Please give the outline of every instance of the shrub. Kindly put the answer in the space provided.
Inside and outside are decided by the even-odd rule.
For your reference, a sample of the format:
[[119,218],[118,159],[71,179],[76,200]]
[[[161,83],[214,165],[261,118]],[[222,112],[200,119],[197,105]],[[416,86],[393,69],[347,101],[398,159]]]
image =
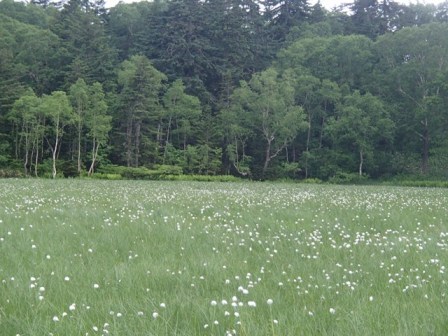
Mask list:
[[24,177],[23,171],[22,173],[21,171],[14,169],[0,169],[0,178],[19,178]]
[[360,175],[356,173],[351,173],[339,172],[329,179],[328,182],[332,184],[364,184],[368,182],[368,176],[366,175]]

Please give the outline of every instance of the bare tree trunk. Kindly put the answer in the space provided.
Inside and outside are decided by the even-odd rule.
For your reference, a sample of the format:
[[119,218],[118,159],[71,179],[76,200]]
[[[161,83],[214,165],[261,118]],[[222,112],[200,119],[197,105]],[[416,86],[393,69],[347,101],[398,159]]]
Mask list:
[[94,169],[96,162],[96,160],[98,155],[99,145],[100,145],[99,142],[96,141],[96,139],[93,139],[92,157],[92,161],[88,172],[88,176],[90,176],[94,173]]
[[164,165],[165,163],[166,156],[167,154],[167,148],[169,143],[170,133],[171,126],[172,120],[172,116],[170,116],[167,128],[167,132],[166,136],[164,152],[163,161]]
[[137,122],[136,126],[135,137],[135,167],[138,167],[139,165],[140,149],[141,123],[142,122]]
[[308,124],[307,137],[306,144],[305,167],[305,178],[309,177],[308,176],[308,159],[309,147],[311,136],[311,115],[309,112],[308,117]]
[[126,134],[126,162],[128,167],[132,166],[131,165],[132,151],[132,131],[133,125],[132,118],[130,118],[127,123]]
[[34,174],[36,178],[38,175],[38,168],[39,150],[39,140],[37,139],[36,138],[36,142],[35,147],[36,145],[35,152],[36,150],[34,161]]
[[52,148],[52,162],[53,166],[52,167],[52,178],[55,179],[57,174],[56,165],[56,158],[58,146],[58,137],[56,137],[56,142],[54,148]]
[[29,155],[29,141],[28,130],[26,130],[25,141],[25,150],[24,167],[24,171],[26,177],[28,175],[28,171]]
[[81,134],[82,130],[81,121],[79,121],[78,126],[78,144],[77,163],[77,168],[78,174],[81,174]]
[[421,169],[422,173],[426,175],[428,173],[429,167],[429,154],[430,140],[427,117],[426,119],[420,123],[424,126],[423,133],[421,137],[423,142],[423,147],[422,160]]
[[359,171],[359,176],[362,176],[363,171],[363,167],[364,159],[363,152],[361,149],[359,153],[360,154],[360,158]]
[[265,153],[265,160],[263,168],[263,178],[267,170],[269,163],[271,159],[271,146],[272,140],[268,139],[267,144],[267,145]]

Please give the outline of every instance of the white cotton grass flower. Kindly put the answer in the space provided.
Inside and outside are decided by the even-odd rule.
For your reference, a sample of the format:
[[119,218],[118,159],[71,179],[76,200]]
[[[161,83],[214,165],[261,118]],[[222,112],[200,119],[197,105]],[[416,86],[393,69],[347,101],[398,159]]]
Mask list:
[[65,276],[64,279],[64,281],[70,281],[70,277],[69,276]]
[[51,319],[55,322],[59,322],[59,320],[58,316],[53,316],[53,319]]
[[217,305],[217,301],[213,300],[209,303],[213,306],[216,306]]
[[248,303],[247,303],[249,307],[256,307],[256,302],[254,301],[248,301]]
[[330,308],[329,310],[330,314],[335,314],[336,312],[337,311],[333,308]]
[[267,302],[268,305],[272,305],[273,304],[273,300],[272,299],[268,299]]
[[96,282],[93,286],[94,289],[98,289],[100,287],[98,283],[97,285]]
[[153,312],[152,315],[153,318],[155,319],[159,317],[159,314],[157,312]]
[[118,312],[117,314],[116,312],[116,317],[120,318],[121,317],[123,316],[122,313]]
[[139,316],[143,316],[144,314],[144,312],[142,311],[138,311],[137,315]]
[[162,302],[161,304],[160,302],[160,307],[162,308],[166,308],[166,304]]
[[76,304],[74,303],[70,305],[69,308],[70,311],[74,311],[76,308]]
[[371,297],[370,295],[369,300],[371,303],[374,299],[374,297],[372,296]]

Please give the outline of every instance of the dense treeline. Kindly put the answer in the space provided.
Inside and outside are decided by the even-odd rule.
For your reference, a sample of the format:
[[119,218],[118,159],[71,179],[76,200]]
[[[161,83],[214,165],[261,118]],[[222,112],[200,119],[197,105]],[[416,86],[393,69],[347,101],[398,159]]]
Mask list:
[[420,4],[405,6],[392,1],[362,0],[328,11],[305,0],[159,0],[120,5],[106,10],[103,1],[73,0],[58,2],[35,0],[28,3],[1,0],[0,5],[0,168],[19,171],[26,175],[47,176],[92,174],[96,171],[116,166],[173,169],[188,174],[228,174],[258,178],[328,178],[350,174],[377,178],[411,174],[446,178],[448,170],[448,1],[438,6]]

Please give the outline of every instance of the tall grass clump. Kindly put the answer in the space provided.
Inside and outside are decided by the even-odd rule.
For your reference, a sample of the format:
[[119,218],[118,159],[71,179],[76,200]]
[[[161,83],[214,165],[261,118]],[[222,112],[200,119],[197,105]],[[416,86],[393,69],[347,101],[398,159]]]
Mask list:
[[379,186],[344,186],[313,184],[253,183],[220,183],[105,180],[28,180],[0,179],[0,330],[2,335],[346,335],[448,335],[446,299],[447,288],[448,232],[446,215],[448,211],[448,190]]

